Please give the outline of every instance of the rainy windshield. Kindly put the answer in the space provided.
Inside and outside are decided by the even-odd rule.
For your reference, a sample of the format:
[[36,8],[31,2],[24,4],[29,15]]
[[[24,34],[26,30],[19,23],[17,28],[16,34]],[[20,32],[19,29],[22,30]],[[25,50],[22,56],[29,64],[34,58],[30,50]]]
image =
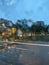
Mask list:
[[48,15],[49,11],[49,0],[0,0],[0,65],[49,65],[49,13]]

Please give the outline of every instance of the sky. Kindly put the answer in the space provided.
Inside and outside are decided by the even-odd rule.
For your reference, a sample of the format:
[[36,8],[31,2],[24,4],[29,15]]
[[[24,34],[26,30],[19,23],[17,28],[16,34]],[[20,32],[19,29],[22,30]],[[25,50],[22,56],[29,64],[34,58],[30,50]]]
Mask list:
[[49,0],[0,0],[0,18],[6,18],[4,19],[12,20],[14,22],[18,21],[16,20],[19,19],[31,19],[35,22],[36,21],[44,21],[46,23],[44,24],[49,24]]

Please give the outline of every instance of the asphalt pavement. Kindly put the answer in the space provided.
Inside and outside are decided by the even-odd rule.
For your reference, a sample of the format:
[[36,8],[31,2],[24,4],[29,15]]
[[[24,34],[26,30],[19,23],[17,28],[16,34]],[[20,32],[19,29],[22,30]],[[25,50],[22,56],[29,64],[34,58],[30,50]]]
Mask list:
[[37,43],[39,44],[35,43],[29,42],[31,43],[25,42],[26,43],[22,42],[17,42],[18,44],[6,47],[7,48],[0,49],[0,65],[49,65],[49,44],[43,44]]

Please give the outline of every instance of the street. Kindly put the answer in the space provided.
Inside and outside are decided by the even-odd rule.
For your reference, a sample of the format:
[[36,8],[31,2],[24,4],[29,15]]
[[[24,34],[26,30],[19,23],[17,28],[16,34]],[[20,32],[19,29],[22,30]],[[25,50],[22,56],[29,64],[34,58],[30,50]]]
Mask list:
[[22,43],[16,44],[18,45],[8,46],[8,48],[0,49],[0,65],[49,65],[49,44],[38,44],[28,43],[24,43],[20,42]]

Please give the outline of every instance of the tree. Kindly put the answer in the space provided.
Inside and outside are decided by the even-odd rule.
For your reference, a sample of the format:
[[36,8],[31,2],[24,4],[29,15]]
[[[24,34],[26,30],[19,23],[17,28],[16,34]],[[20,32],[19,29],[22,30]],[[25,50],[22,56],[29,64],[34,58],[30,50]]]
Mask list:
[[46,28],[45,32],[48,33],[49,33],[49,25],[47,25]]
[[16,24],[17,28],[18,29],[19,29],[23,32],[22,36],[25,35],[26,37],[26,33],[30,32],[29,31],[29,28],[27,22],[27,20],[25,19],[21,19],[23,20],[17,20]]
[[36,31],[38,34],[44,32],[44,28],[45,26],[44,21],[38,21],[36,22],[37,30]]

